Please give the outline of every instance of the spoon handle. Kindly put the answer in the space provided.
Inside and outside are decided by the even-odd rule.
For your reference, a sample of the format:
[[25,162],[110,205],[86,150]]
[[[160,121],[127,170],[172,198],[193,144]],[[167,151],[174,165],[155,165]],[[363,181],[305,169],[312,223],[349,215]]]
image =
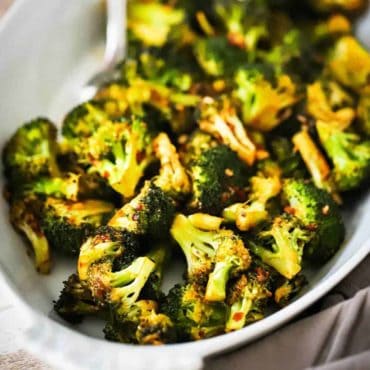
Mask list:
[[127,0],[107,0],[107,18],[106,41],[106,46],[104,60],[105,68],[112,68],[121,60],[125,57],[127,45],[126,27],[127,25]]

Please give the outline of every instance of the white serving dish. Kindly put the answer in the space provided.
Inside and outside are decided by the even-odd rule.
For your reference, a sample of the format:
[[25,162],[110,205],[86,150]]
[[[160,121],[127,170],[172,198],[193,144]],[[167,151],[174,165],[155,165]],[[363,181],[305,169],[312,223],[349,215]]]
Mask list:
[[[197,342],[156,347],[142,347],[106,342],[94,322],[74,329],[58,319],[52,311],[52,300],[56,298],[64,280],[74,268],[65,261],[58,261],[52,274],[46,277],[35,273],[32,263],[25,253],[22,242],[9,225],[6,202],[0,198],[0,222],[1,246],[0,261],[1,271],[19,309],[19,315],[14,320],[25,320],[24,346],[31,351],[57,368],[68,369],[113,369],[192,370],[201,368],[204,358],[242,345],[270,332],[291,319],[325,294],[350,272],[370,251],[370,194],[364,194],[353,206],[352,211],[346,213],[347,229],[347,239],[342,249],[329,263],[311,276],[309,285],[303,294],[287,307],[261,321],[236,332]],[[35,116],[51,114],[51,118],[59,118],[56,105],[61,87],[67,92],[80,81],[87,80],[98,64],[104,35],[100,0],[17,0],[0,25],[0,141],[1,148],[17,126]],[[360,37],[370,45],[370,15],[358,27]]]

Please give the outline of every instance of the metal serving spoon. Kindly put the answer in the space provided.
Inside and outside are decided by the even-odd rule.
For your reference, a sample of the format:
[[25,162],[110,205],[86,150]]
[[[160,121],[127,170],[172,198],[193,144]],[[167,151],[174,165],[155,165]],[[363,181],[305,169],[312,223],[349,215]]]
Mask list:
[[126,24],[127,17],[126,16],[127,0],[106,0],[107,8],[106,44],[105,47],[104,61],[101,71],[96,74],[82,87],[80,96],[82,101],[88,100],[94,97],[100,87],[104,84],[119,76],[119,72],[116,67],[117,63],[125,57],[127,47]]

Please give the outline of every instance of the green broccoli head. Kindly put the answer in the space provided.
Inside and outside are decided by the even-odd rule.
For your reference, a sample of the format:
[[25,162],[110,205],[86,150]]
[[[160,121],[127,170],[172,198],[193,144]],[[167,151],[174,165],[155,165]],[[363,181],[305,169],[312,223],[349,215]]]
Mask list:
[[49,273],[51,268],[51,259],[49,243],[40,225],[40,217],[42,206],[42,202],[38,199],[34,197],[30,197],[19,200],[16,200],[11,203],[9,212],[10,220],[15,229],[27,240],[29,245],[32,249],[35,267],[37,271],[43,274]]
[[270,144],[272,153],[282,172],[282,177],[286,178],[290,178],[303,179],[308,178],[308,173],[304,163],[302,159],[299,154],[295,152],[292,143],[285,137],[276,137],[271,140]]
[[239,69],[235,75],[236,89],[234,93],[235,97],[240,101],[243,121],[246,125],[260,131],[266,132],[270,131],[279,125],[284,120],[290,116],[292,112],[291,107],[297,102],[296,87],[291,79],[288,75],[283,74],[277,77],[277,82],[275,87],[265,78],[261,72],[253,70]]
[[357,91],[368,85],[370,73],[370,55],[366,49],[352,36],[344,36],[338,40],[333,50],[328,63],[328,68],[330,72],[336,80],[345,86]]
[[250,178],[250,191],[248,199],[245,203],[235,203],[223,210],[223,216],[227,222],[234,222],[239,230],[243,231],[247,231],[269,218],[270,211],[269,206],[270,200],[278,195],[281,190],[281,169],[276,163],[270,160],[259,161],[258,171],[256,175]]
[[288,215],[283,215],[275,218],[271,223],[267,223],[262,229],[256,232],[254,240],[250,240],[248,245],[253,253],[259,257],[264,263],[272,267],[287,279],[291,279],[301,271],[302,267],[302,259],[305,246],[309,243],[312,238],[312,232],[304,227],[298,220]]
[[245,51],[236,46],[231,44],[225,37],[219,36],[215,37],[203,38],[196,41],[194,45],[194,54],[200,66],[206,74],[215,77],[220,77],[231,76],[238,67],[247,62],[247,55]]
[[240,238],[235,235],[231,230],[215,229],[213,226],[206,230],[194,226],[194,220],[191,216],[187,217],[179,213],[175,218],[171,230],[171,234],[180,246],[185,256],[187,263],[187,280],[207,283],[206,298],[209,301],[221,301],[225,298],[226,284],[231,277],[236,276],[249,267],[250,261],[249,253]]
[[331,124],[318,121],[316,125],[317,130],[321,143],[334,166],[333,173],[333,178],[338,190],[343,191],[353,190],[361,186],[370,176],[370,140],[362,140],[357,133],[349,131],[344,131],[335,127]]
[[241,329],[246,325],[261,319],[265,316],[264,308],[267,300],[272,296],[267,286],[267,282],[254,272],[250,272],[247,274],[242,276],[231,285],[228,298],[229,310],[225,328],[226,332],[228,332]]
[[41,226],[49,242],[51,248],[58,250],[67,254],[77,255],[83,242],[93,233],[95,229],[103,225],[107,221],[114,210],[114,206],[110,203],[97,200],[89,200],[77,202],[66,201],[54,198],[47,198],[43,208]]
[[210,148],[196,155],[189,165],[190,175],[192,179],[193,190],[189,206],[190,209],[218,215],[223,208],[235,202],[239,202],[245,200],[249,176],[249,169],[238,157],[234,152],[224,145],[220,145]]
[[89,101],[79,105],[71,110],[64,119],[62,125],[62,134],[66,141],[65,146],[70,141],[70,145],[73,146],[74,140],[85,138],[92,136],[97,129],[102,126],[110,120],[110,115],[104,110],[106,101]]
[[251,262],[251,258],[248,250],[244,245],[243,241],[237,236],[230,233],[223,232],[224,235],[220,234],[218,242],[219,244],[214,257],[214,266],[208,280],[205,295],[205,299],[210,302],[224,301],[226,297],[226,289],[228,281],[232,278],[238,276],[249,268]]
[[225,325],[227,311],[226,304],[219,302],[210,303],[205,300],[202,288],[195,283],[188,283],[183,285],[175,285],[169,292],[161,308],[171,319],[174,323],[178,332],[178,338],[182,340],[197,340],[211,337],[223,333]]
[[168,195],[152,181],[146,181],[139,194],[128,203],[127,203],[119,210],[116,213],[109,222],[110,227],[125,229],[131,232],[141,235],[145,235],[156,238],[162,238],[167,234],[174,216],[175,208],[173,199]]
[[57,148],[56,141],[57,130],[53,123],[43,118],[39,118],[27,123],[20,127],[7,143],[4,148],[3,155],[3,161],[5,174],[9,182],[12,191],[15,191],[18,187],[35,180],[43,176],[59,176],[59,170],[56,161],[56,152]]
[[155,1],[141,1],[128,2],[128,16],[127,25],[130,38],[141,43],[145,46],[151,47],[161,47],[169,41],[176,27],[180,25],[184,22],[185,16],[184,10],[168,4],[162,4]]
[[147,125],[139,119],[133,118],[132,121],[114,122],[108,123],[96,130],[90,138],[81,143],[82,145],[81,151],[89,166],[89,173],[97,172],[101,177],[105,178],[114,190],[126,197],[132,197],[135,193],[136,186],[143,175],[146,168],[153,159],[151,140],[148,130]]
[[337,205],[326,191],[319,189],[311,183],[300,180],[285,180],[283,187],[283,198],[288,205],[289,212],[311,231],[311,239],[305,247],[304,252],[305,258],[319,264],[323,264],[336,253],[344,239],[345,233],[344,224]]
[[132,305],[125,313],[119,314],[112,308],[110,318],[104,330],[106,339],[123,343],[131,343],[145,345],[157,345],[176,342],[176,331],[170,318],[162,313],[158,313],[158,305],[155,301],[149,300],[139,300]]
[[54,301],[54,309],[61,318],[73,324],[77,324],[81,322],[85,316],[96,315],[102,313],[104,307],[94,300],[88,287],[85,282],[81,282],[76,274],[73,274],[64,282],[64,286],[57,301]]

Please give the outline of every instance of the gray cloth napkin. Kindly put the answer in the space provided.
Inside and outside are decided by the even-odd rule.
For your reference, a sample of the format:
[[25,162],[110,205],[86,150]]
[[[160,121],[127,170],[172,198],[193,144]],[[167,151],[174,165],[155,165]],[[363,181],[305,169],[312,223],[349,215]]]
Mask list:
[[354,271],[325,297],[306,312],[302,318],[262,339],[236,351],[206,360],[205,370],[223,370],[227,369],[240,370],[248,369],[255,370],[297,370],[301,369],[320,370],[370,370],[370,254]]

